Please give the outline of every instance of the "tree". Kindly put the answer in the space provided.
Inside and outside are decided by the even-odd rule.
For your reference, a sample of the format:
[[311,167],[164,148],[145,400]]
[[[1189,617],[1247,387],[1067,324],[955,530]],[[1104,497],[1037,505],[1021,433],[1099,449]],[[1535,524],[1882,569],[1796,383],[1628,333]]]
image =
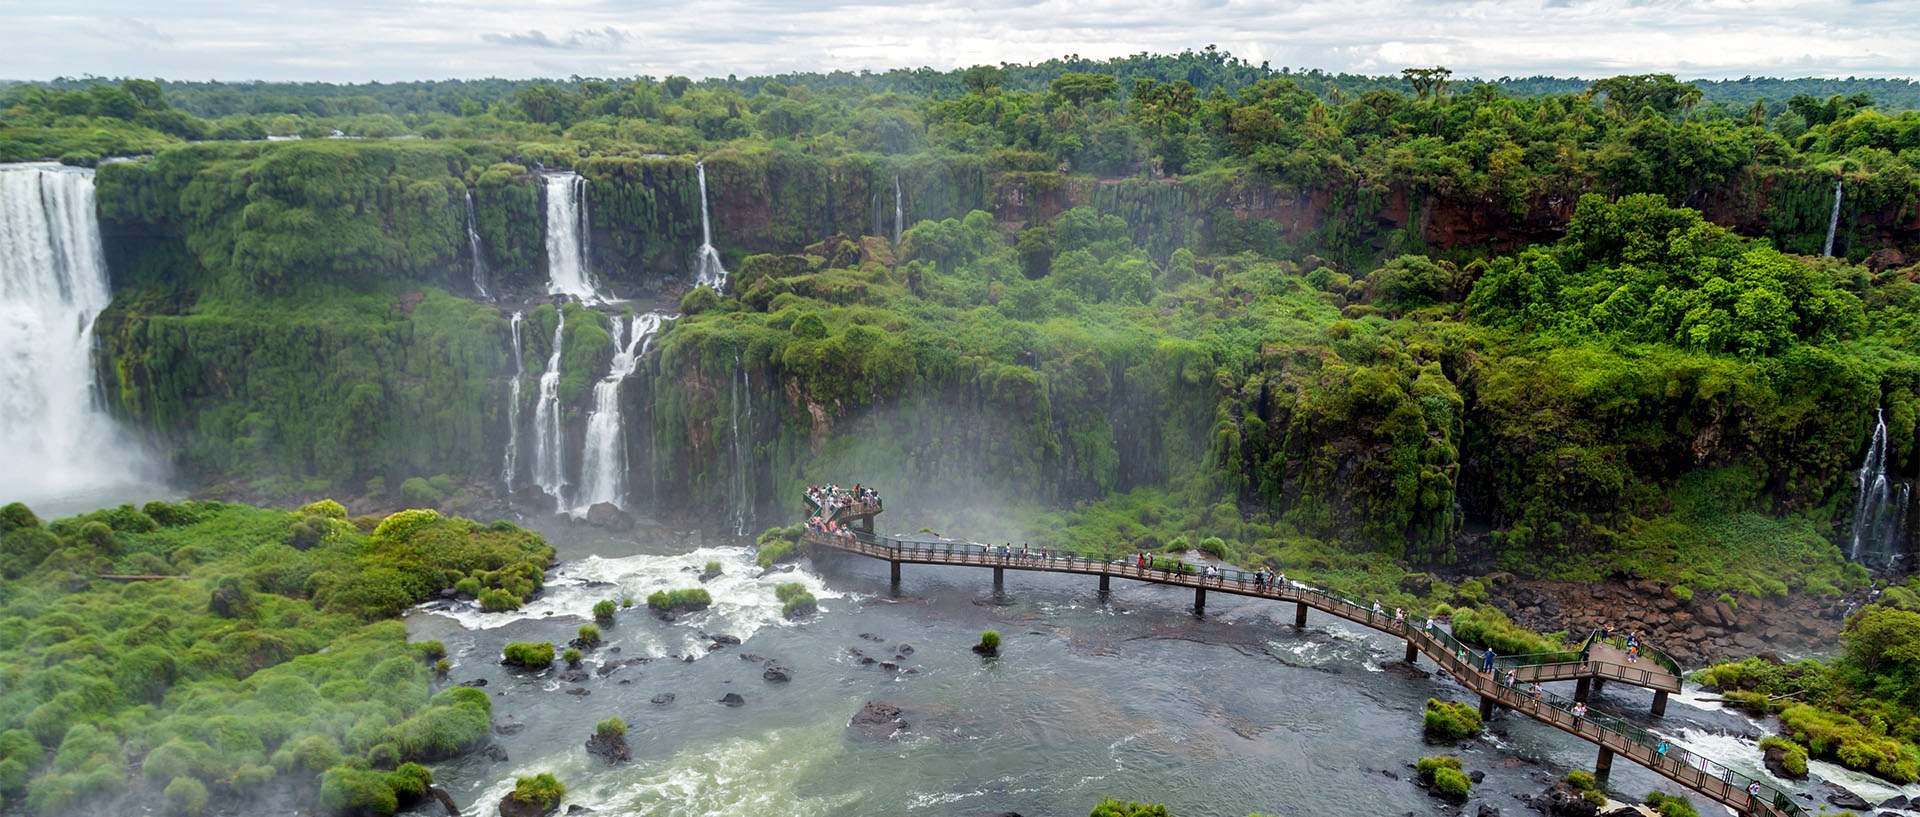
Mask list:
[[1667,116],[1688,114],[1702,100],[1702,92],[1694,85],[1677,82],[1672,74],[1619,75],[1597,81],[1587,90],[1590,96],[1604,96],[1603,106],[1610,112],[1623,119],[1636,118],[1643,109],[1651,108],[1658,115]]
[[1419,99],[1438,98],[1445,95],[1447,84],[1452,72],[1445,67],[1437,66],[1432,68],[1407,68],[1402,71],[1403,77],[1413,86]]
[[998,88],[1004,80],[1004,71],[998,67],[986,65],[976,65],[965,70],[962,75],[962,82],[972,94],[986,95],[990,90]]
[[1114,76],[1106,74],[1078,73],[1068,73],[1055,78],[1049,85],[1050,94],[1075,106],[1083,105],[1087,102],[1114,98],[1118,92],[1118,82]]

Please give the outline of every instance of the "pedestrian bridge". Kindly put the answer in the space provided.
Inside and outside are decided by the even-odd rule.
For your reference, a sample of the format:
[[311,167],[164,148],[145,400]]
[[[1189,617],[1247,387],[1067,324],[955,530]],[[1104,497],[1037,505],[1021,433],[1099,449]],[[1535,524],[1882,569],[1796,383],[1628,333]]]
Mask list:
[[[1262,581],[1252,572],[1222,567],[1217,576],[1207,576],[1195,565],[1161,557],[1146,565],[1066,554],[1025,552],[981,543],[888,536],[871,533],[872,516],[881,511],[875,504],[862,515],[839,513],[837,520],[861,519],[867,524],[838,533],[807,529],[802,539],[813,545],[889,561],[892,583],[897,587],[904,564],[950,565],[991,569],[995,589],[1002,588],[1007,570],[1089,575],[1097,577],[1100,595],[1110,594],[1112,578],[1192,588],[1195,614],[1204,614],[1208,591],[1294,603],[1294,626],[1305,627],[1308,608],[1403,639],[1409,664],[1423,653],[1479,697],[1483,718],[1497,706],[1524,715],[1597,745],[1596,776],[1605,779],[1615,756],[1622,756],[1696,793],[1750,817],[1805,817],[1806,811],[1775,787],[1680,747],[1619,718],[1589,710],[1585,717],[1574,717],[1573,708],[1593,686],[1610,679],[1656,690],[1656,715],[1664,710],[1667,693],[1679,691],[1679,669],[1664,654],[1643,664],[1626,662],[1624,651],[1591,635],[1578,651],[1511,657],[1490,672],[1481,670],[1474,651],[1442,627],[1424,627],[1397,618],[1379,605],[1285,579]],[[1534,681],[1578,681],[1577,699],[1550,694],[1529,695],[1524,687]],[[1516,682],[1511,688],[1501,682],[1507,668],[1515,670]],[[808,501],[809,516],[818,516],[818,507]]]

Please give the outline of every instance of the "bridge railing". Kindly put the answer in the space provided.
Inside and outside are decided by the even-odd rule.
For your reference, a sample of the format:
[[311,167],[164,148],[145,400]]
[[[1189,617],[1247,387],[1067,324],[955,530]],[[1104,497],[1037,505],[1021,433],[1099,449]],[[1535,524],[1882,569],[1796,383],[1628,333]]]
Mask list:
[[[882,502],[877,499],[871,502],[855,501],[835,506],[831,514],[824,515],[827,521],[834,521],[844,516],[870,516],[884,511]],[[822,506],[812,497],[803,492],[801,497],[809,517],[822,516]]]

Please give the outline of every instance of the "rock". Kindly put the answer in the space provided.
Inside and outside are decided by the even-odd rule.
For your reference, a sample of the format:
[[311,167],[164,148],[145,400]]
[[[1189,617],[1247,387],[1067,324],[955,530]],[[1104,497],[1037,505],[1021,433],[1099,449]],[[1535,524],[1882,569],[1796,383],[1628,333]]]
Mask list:
[[909,725],[902,717],[901,707],[889,703],[878,701],[869,701],[851,718],[847,731],[848,736],[855,739],[876,740],[887,740],[908,729]]
[[588,509],[585,519],[586,523],[592,526],[608,530],[619,531],[630,530],[633,526],[633,521],[631,517],[612,503],[598,503]]
[[857,665],[866,666],[876,663],[876,659],[871,657],[862,655],[856,659]]
[[601,735],[596,732],[584,743],[589,754],[600,758],[611,766],[630,761],[629,747],[623,735]]
[[498,808],[501,817],[541,817],[554,812],[557,808],[557,803],[552,807],[544,807],[540,804],[515,799],[510,792],[500,800]]
[[1491,805],[1483,802],[1478,808],[1476,813],[1476,817],[1502,817],[1502,813],[1500,809]]
[[875,634],[863,632],[857,635],[862,639],[875,642],[880,642],[885,640]]
[[716,701],[730,707],[736,707],[743,706],[747,701],[737,693],[728,692]]
[[582,670],[575,669],[569,670],[557,676],[557,680],[569,683],[581,683],[589,679],[589,674]]
[[1836,791],[1826,797],[1828,803],[1838,808],[1859,811],[1868,811],[1872,809],[1872,805],[1853,792],[1835,786]]
[[1790,774],[1784,764],[1785,750],[1778,746],[1768,746],[1763,755],[1763,762],[1768,771],[1778,778],[1796,780],[1806,779],[1808,775],[1804,772],[1798,775]]
[[887,671],[897,671],[901,668],[897,663],[891,662],[880,662],[880,668]]
[[471,688],[482,688],[488,686],[488,679],[480,678],[462,682],[459,686]]
[[590,691],[582,687],[576,687],[565,690],[565,694],[576,696],[586,696],[591,694]]
[[507,752],[497,744],[490,743],[483,752],[486,757],[495,762],[507,762],[509,759]]
[[497,734],[508,736],[514,735],[523,731],[526,727],[526,723],[514,722],[496,725],[493,730]]
[[894,648],[894,651],[901,656],[909,656],[915,653],[915,648],[910,643],[902,642]]
[[654,705],[662,706],[670,704],[675,700],[675,694],[670,692],[657,693],[649,702]]
[[446,588],[437,592],[437,598],[444,600],[453,600],[457,598],[458,592],[450,588]]
[[1476,770],[1468,773],[1468,777],[1471,783],[1478,785],[1482,783],[1485,776],[1484,772]]
[[1897,795],[1880,803],[1877,807],[1883,809],[1906,810],[1910,808],[1912,802],[1907,796]]
[[715,569],[704,571],[698,577],[700,582],[705,583],[722,575],[722,570]]
[[566,813],[570,815],[579,814],[588,814],[595,813],[596,810],[582,805],[574,804],[568,806]]
[[449,817],[461,817],[461,812],[449,792],[437,785],[431,785],[429,789],[429,794],[442,805]]
[[780,663],[776,660],[770,660],[764,666],[762,676],[764,680],[771,682],[782,683],[790,681],[793,673],[793,669]]
[[722,633],[721,635],[715,635],[711,637],[712,643],[716,649],[725,645],[738,645],[743,642],[739,637]]
[[1432,585],[1432,579],[1426,573],[1411,573],[1404,576],[1399,583],[1399,589],[1411,595],[1424,597],[1430,592]]

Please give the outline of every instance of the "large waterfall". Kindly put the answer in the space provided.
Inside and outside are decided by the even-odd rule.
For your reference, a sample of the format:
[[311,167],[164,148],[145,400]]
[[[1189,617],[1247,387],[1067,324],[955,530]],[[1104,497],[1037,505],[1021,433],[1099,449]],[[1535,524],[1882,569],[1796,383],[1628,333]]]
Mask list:
[[7,467],[0,470],[0,502],[71,496],[149,478],[152,467],[144,453],[126,440],[96,399],[92,355],[94,319],[110,302],[109,282],[95,212],[93,171],[50,164],[0,165],[0,451],[4,451]]
[[567,296],[587,304],[600,303],[603,299],[597,291],[589,266],[590,250],[585,178],[573,172],[549,173],[544,179],[546,199],[546,252],[549,272],[548,293]]
[[481,241],[476,228],[475,208],[471,191],[465,191],[465,211],[466,229],[471,257],[471,266],[472,282],[479,297],[491,299],[485,284],[486,270]]
[[562,455],[563,421],[558,392],[560,377],[565,323],[564,312],[560,312],[556,323],[550,356],[540,377],[534,425],[536,447],[533,468],[533,478],[536,485],[556,500],[559,510],[567,507],[564,496],[566,482]]
[[571,514],[583,518],[593,505],[611,503],[624,510],[627,506],[629,466],[626,448],[626,438],[620,407],[621,385],[633,372],[665,317],[657,312],[635,316],[630,331],[621,317],[614,318],[614,337],[616,348],[608,374],[594,387],[594,406],[588,417],[582,453],[580,485]]
[[894,175],[895,201],[893,242],[896,246],[900,243],[903,231],[903,211],[901,189],[898,173]]
[[1832,256],[1838,221],[1843,195],[1844,180],[1837,180],[1834,188],[1833,201],[1828,228],[1823,248],[1823,256]]
[[524,317],[523,312],[515,311],[511,317],[510,322],[512,348],[515,367],[515,374],[509,388],[508,420],[509,438],[504,456],[503,477],[506,493],[510,498],[513,491],[519,456],[519,424],[521,412],[522,380],[524,376],[523,347],[521,329]]
[[1887,431],[1883,410],[1876,409],[1876,424],[1866,456],[1856,474],[1857,494],[1849,556],[1853,561],[1880,567],[1890,566],[1903,554],[1906,510],[1911,498],[1909,485],[1902,483],[1896,486],[1890,482],[1886,473]]
[[712,288],[716,293],[723,293],[729,272],[724,269],[717,251],[713,246],[708,207],[708,199],[704,163],[696,161],[699,186],[703,241],[697,253],[695,285]]

